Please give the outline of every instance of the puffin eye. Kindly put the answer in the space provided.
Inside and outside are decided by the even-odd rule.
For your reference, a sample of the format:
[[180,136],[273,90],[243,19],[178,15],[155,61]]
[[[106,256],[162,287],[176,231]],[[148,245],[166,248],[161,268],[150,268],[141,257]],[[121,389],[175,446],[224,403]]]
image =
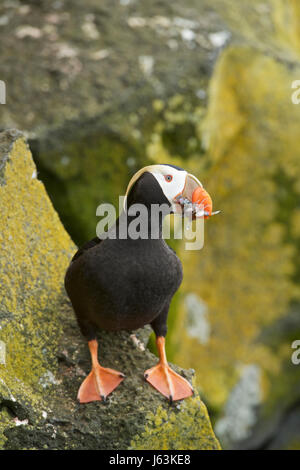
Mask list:
[[164,177],[167,182],[171,182],[173,180],[173,176],[171,175],[165,175]]

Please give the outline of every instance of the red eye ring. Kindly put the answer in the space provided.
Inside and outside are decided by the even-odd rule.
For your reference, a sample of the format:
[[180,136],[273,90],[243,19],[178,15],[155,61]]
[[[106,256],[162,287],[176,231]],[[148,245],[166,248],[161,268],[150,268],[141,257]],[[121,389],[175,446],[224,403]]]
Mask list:
[[173,176],[171,175],[164,175],[165,181],[167,182],[171,182],[173,180]]

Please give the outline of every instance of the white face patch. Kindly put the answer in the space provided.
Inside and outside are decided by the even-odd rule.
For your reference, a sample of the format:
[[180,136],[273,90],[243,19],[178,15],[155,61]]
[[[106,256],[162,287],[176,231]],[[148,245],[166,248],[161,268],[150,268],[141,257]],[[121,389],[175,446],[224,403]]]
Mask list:
[[153,168],[148,170],[156,179],[161,187],[164,194],[171,204],[172,204],[177,196],[183,192],[185,185],[187,176],[187,172],[183,170],[177,170],[177,169],[167,165],[154,165]]

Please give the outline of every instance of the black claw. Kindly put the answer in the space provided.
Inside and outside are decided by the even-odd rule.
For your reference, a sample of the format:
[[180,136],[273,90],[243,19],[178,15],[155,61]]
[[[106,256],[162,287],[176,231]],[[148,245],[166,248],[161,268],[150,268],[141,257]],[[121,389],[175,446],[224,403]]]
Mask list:
[[147,379],[148,378],[148,374],[144,374],[144,378]]
[[125,374],[121,373],[119,375],[120,378],[125,378],[126,377]]
[[106,396],[105,395],[101,395],[101,400],[104,402],[106,402]]
[[170,404],[174,403],[173,402],[173,397],[171,394],[169,397]]

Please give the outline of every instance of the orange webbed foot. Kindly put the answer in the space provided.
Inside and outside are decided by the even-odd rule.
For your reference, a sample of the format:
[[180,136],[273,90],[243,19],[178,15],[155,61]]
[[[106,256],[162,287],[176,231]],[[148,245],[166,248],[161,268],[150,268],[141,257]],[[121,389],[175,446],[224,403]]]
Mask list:
[[172,402],[174,401],[183,399],[192,396],[194,392],[192,387],[189,382],[170,368],[167,361],[165,350],[165,338],[162,336],[157,336],[156,341],[160,359],[159,363],[155,366],[147,370],[144,374],[145,379],[157,390]]
[[94,401],[105,401],[106,397],[122,382],[124,378],[124,374],[115,370],[96,365],[80,386],[77,397],[80,403],[86,403]]
[[97,358],[98,344],[97,340],[93,339],[88,342],[92,361],[92,370],[80,386],[77,397],[80,403],[86,403],[94,401],[105,401],[106,397],[122,382],[125,376],[122,373],[110,368],[105,368],[100,365]]
[[168,364],[160,363],[145,372],[144,376],[147,381],[157,390],[172,402],[178,400],[184,399],[189,397],[193,395],[193,389],[189,382],[170,368]]

